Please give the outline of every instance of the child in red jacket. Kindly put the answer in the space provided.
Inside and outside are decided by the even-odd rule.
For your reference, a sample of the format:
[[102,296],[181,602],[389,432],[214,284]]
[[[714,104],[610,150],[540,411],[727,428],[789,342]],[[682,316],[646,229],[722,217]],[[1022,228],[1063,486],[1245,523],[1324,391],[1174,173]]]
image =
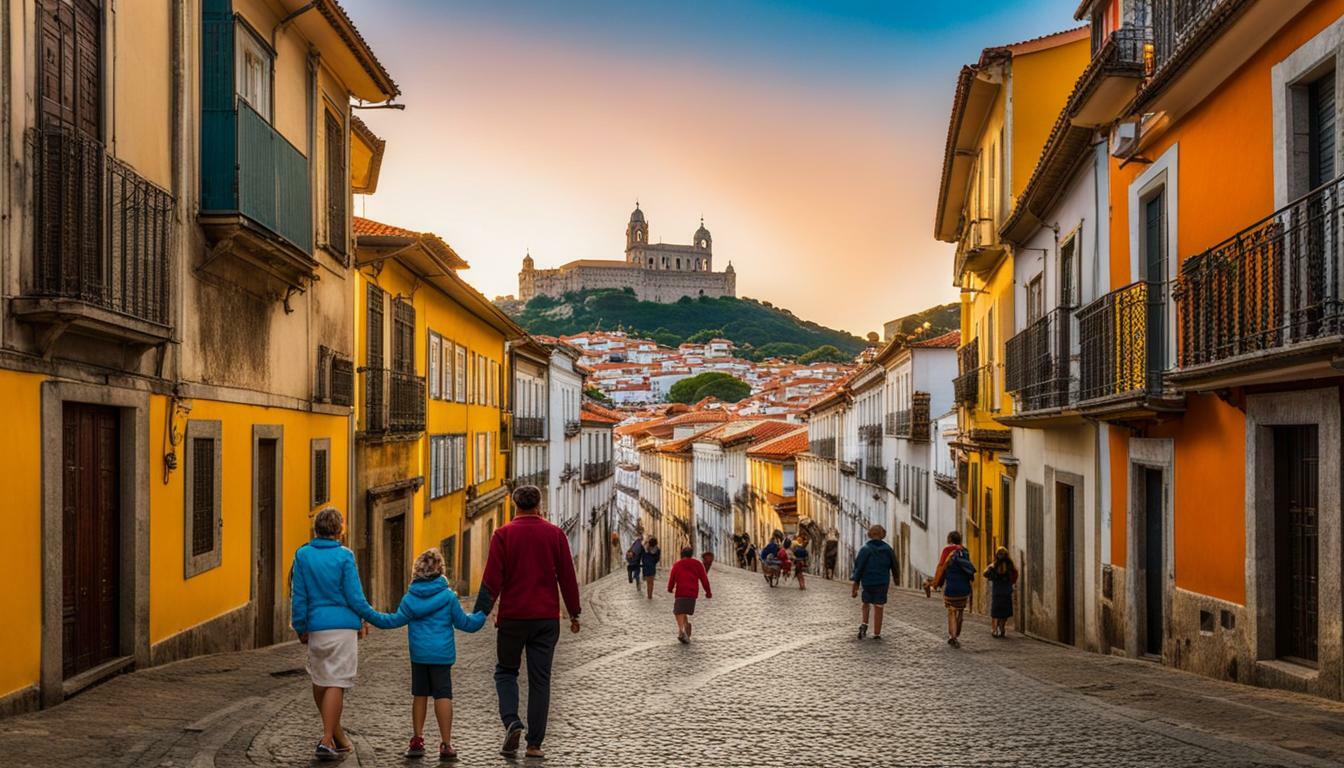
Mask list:
[[678,641],[684,644],[689,642],[692,626],[689,617],[693,615],[700,586],[704,586],[706,599],[712,599],[712,592],[706,570],[702,562],[694,557],[694,550],[687,545],[681,549],[681,557],[670,569],[667,591],[674,594],[674,615],[678,628]]

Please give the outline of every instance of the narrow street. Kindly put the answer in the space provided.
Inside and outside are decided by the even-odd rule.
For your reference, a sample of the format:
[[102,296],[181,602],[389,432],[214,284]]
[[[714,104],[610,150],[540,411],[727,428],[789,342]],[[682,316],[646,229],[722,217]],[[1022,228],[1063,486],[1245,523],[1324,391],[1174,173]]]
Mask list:
[[[675,642],[667,594],[646,602],[618,573],[585,588],[585,626],[578,637],[565,633],[557,658],[547,765],[758,766],[767,761],[824,765],[936,765],[1165,766],[1337,765],[1344,756],[1344,705],[1209,680],[1148,664],[1082,653],[1021,637],[993,641],[982,620],[969,620],[962,650],[946,647],[940,635],[941,601],[899,592],[890,607],[895,618],[879,643],[853,638],[857,606],[844,583],[820,582],[801,593],[792,584],[771,591],[756,575],[719,567],[712,572],[717,597],[700,603],[694,642],[686,647]],[[288,643],[270,649],[200,658],[124,676],[49,710],[0,722],[0,752],[6,765],[65,765],[92,760],[102,766],[198,766],[307,765],[317,727],[299,645]],[[398,765],[409,733],[408,671],[404,632],[371,635],[362,645],[360,685],[347,700],[346,723],[358,746],[346,765]],[[501,765],[492,681],[493,639],[489,626],[478,635],[460,636],[456,674],[456,741],[466,765]]]

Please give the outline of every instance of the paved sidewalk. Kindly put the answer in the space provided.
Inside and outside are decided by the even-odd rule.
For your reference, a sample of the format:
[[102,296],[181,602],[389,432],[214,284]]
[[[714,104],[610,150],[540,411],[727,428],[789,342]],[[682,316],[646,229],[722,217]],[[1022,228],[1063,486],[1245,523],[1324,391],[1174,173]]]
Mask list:
[[[1344,705],[1199,678],[1148,663],[1088,654],[1021,637],[991,640],[985,621],[969,619],[960,651],[942,642],[942,603],[918,593],[894,593],[882,642],[855,640],[857,606],[845,584],[813,581],[810,589],[768,588],[758,576],[719,566],[711,572],[716,598],[698,604],[695,639],[688,647],[676,642],[667,594],[648,602],[618,574],[584,587],[585,625],[579,636],[564,632],[556,659],[547,766],[752,766],[774,763],[830,765],[1230,766],[1344,764]],[[197,659],[120,677],[53,709],[0,722],[0,765],[193,766],[308,765],[318,728],[299,645]],[[409,734],[408,667],[404,631],[376,633],[361,644],[361,682],[348,699],[345,721],[358,746],[345,767],[407,764],[399,755]],[[465,765],[505,765],[496,753],[500,734],[493,690],[493,630],[459,636],[455,739]]]

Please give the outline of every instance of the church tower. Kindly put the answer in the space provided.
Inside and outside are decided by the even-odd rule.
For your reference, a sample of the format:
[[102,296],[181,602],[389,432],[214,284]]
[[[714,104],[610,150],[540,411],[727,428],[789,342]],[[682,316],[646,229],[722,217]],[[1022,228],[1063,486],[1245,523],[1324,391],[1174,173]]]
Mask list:
[[627,229],[626,236],[627,244],[626,248],[627,262],[635,262],[638,256],[636,250],[641,250],[648,244],[648,225],[637,201],[635,210],[631,213]]
[[701,269],[704,271],[712,271],[712,238],[709,231],[704,225],[703,217],[701,217],[700,225],[694,234],[692,240],[693,246],[703,257],[700,262],[702,265]]

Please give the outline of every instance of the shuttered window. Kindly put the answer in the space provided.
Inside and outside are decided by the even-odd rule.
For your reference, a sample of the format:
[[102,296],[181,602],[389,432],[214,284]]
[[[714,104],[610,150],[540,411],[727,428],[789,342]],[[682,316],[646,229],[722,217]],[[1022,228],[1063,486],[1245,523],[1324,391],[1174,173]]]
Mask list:
[[384,367],[384,328],[383,289],[370,283],[367,288],[367,314],[366,365],[370,368],[378,369]]
[[428,380],[429,398],[434,399],[440,399],[443,394],[441,375],[441,366],[443,339],[431,330],[428,335]]
[[183,502],[184,520],[183,552],[185,577],[189,578],[220,564],[222,548],[220,539],[222,471],[221,421],[212,420],[190,420],[187,424],[182,445],[184,494]]
[[1027,480],[1026,489],[1027,539],[1026,568],[1029,590],[1039,598],[1042,592],[1044,543],[1044,517],[1043,512],[1044,486]]
[[1332,71],[1308,85],[1309,131],[1309,186],[1314,189],[1335,178],[1335,134],[1336,112],[1335,84],[1336,74]]
[[101,139],[102,89],[102,3],[97,0],[40,0],[39,78],[41,119],[44,127],[73,127],[83,135],[96,139]]
[[343,122],[331,112],[327,110],[325,127],[326,141],[326,225],[328,245],[335,252],[343,257],[343,261],[348,265],[347,251],[347,211],[348,207],[345,132]]
[[410,303],[397,298],[392,304],[393,312],[392,337],[392,370],[401,373],[415,374],[414,335],[416,313],[414,308]]

